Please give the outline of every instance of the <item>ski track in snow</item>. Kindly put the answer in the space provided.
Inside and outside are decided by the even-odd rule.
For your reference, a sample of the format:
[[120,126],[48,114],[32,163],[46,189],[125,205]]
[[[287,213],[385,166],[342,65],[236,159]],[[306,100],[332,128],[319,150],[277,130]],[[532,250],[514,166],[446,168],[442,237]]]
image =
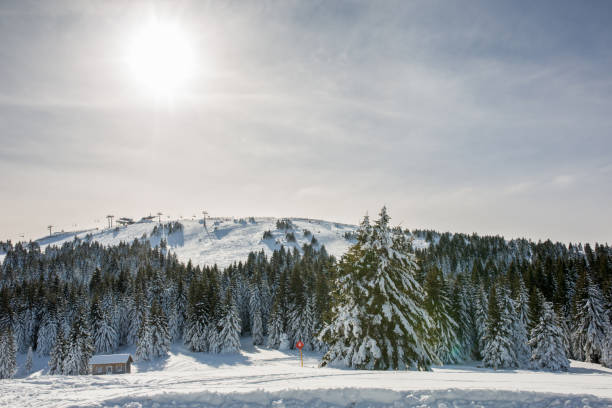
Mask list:
[[[563,407],[612,407],[612,370],[593,364],[573,361],[570,373],[556,373],[521,370],[492,370],[471,365],[435,367],[432,372],[400,371],[362,371],[334,368],[318,368],[321,353],[305,352],[304,367],[299,367],[299,358],[296,350],[286,352],[251,346],[251,338],[242,338],[243,351],[239,354],[227,355],[188,352],[184,347],[175,344],[169,357],[162,360],[135,363],[132,374],[105,376],[45,376],[47,359],[35,356],[35,372],[28,377],[9,380],[0,380],[0,407],[120,407],[124,408],[157,407],[203,407],[210,406],[231,407],[258,406],[277,407],[461,407],[465,406],[500,407],[554,406]],[[23,366],[25,355],[19,355],[19,366]],[[119,351],[134,353],[133,347]]]
[[[207,228],[205,229],[201,219],[162,220],[162,224],[177,221],[184,225],[183,233],[174,233],[167,237],[169,250],[175,253],[179,259],[184,262],[191,260],[193,264],[203,266],[216,264],[222,268],[239,261],[245,261],[250,252],[264,250],[269,256],[276,249],[280,249],[281,244],[290,249],[296,248],[300,250],[303,245],[311,242],[312,236],[304,236],[304,229],[309,230],[316,238],[320,246],[324,245],[328,253],[339,258],[348,249],[352,242],[344,238],[344,233],[355,231],[357,227],[353,225],[303,218],[290,218],[295,229],[287,231],[275,229],[278,218],[255,218],[255,223],[241,223],[230,218],[208,218],[206,222]],[[47,245],[60,245],[77,237],[84,240],[89,233],[92,240],[107,246],[140,239],[145,233],[152,246],[160,245],[161,236],[152,236],[152,231],[158,222],[140,222],[128,226],[101,230],[88,230],[73,232],[64,232],[37,240],[43,251]],[[288,242],[285,235],[290,231],[294,232],[297,242]],[[263,233],[268,230],[272,231],[273,239],[263,240]],[[428,245],[422,240],[415,240],[415,247],[422,248]]]

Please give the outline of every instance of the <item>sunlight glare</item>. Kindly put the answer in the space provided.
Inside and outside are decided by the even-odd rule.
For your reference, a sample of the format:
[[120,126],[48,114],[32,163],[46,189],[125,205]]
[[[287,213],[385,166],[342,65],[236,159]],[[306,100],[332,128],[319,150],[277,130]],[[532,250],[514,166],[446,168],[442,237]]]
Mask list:
[[152,20],[135,34],[129,46],[127,61],[130,69],[136,80],[157,97],[172,97],[194,74],[195,68],[193,51],[186,34],[179,25]]

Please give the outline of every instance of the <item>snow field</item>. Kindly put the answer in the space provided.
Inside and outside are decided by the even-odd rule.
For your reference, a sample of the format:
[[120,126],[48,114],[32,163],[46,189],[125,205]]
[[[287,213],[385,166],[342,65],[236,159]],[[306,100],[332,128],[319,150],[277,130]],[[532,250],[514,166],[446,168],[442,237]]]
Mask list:
[[215,407],[222,408],[264,407],[285,408],[295,407],[326,408],[342,407],[365,408],[387,407],[392,408],[419,408],[434,407],[438,408],[463,407],[517,407],[534,408],[543,407],[586,408],[609,407],[612,402],[585,395],[579,396],[568,396],[553,394],[545,394],[489,390],[475,390],[469,391],[452,389],[444,390],[399,392],[382,389],[366,389],[344,388],[331,390],[289,390],[271,393],[263,391],[229,394],[206,392],[187,394],[165,394],[140,399],[122,398],[106,402],[105,406],[120,408],[159,408],[164,407],[187,408]]
[[[22,372],[17,374],[23,378],[0,381],[0,407],[102,407],[115,406],[124,408],[155,407],[199,407],[203,406],[236,407],[252,406],[281,407],[300,407],[304,406],[325,407],[449,407],[478,406],[525,407],[529,406],[588,407],[612,407],[612,370],[593,364],[573,361],[569,373],[558,373],[517,370],[495,370],[467,365],[435,366],[431,372],[401,371],[362,371],[334,368],[317,368],[322,355],[314,352],[304,352],[304,368],[299,366],[298,350],[281,351],[251,346],[251,338],[242,338],[242,350],[240,354],[220,354],[194,353],[177,344],[172,346],[171,354],[167,358],[146,362],[136,362],[132,368],[132,374],[105,376],[45,376],[46,358],[35,357],[33,374],[24,378]],[[21,368],[26,357],[20,354],[18,363]],[[134,353],[134,347],[119,351]]]

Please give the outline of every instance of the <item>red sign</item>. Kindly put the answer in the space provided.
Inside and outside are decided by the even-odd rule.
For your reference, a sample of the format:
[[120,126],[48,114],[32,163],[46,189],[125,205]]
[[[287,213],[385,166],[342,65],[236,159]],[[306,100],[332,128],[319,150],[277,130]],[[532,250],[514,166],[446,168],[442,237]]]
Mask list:
[[304,347],[304,344],[301,340],[296,343],[296,347],[300,350]]

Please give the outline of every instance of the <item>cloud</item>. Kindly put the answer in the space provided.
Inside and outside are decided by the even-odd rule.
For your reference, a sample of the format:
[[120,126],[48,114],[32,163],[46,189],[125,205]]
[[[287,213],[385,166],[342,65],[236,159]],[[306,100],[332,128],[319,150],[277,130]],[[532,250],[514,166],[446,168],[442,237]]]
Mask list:
[[553,184],[560,187],[568,187],[574,183],[576,179],[576,175],[560,175],[555,177],[552,181]]
[[[130,211],[165,206],[164,212],[201,206],[202,201],[224,213],[315,216],[356,223],[366,210],[375,213],[383,202],[396,209],[394,217],[416,226],[442,229],[449,228],[566,239],[604,239],[612,226],[612,220],[598,218],[612,198],[608,178],[612,148],[612,80],[609,73],[612,58],[608,44],[610,10],[544,2],[524,7],[486,2],[454,4],[433,1],[368,3],[354,2],[203,3],[190,1],[158,6],[145,2],[124,6],[102,3],[87,7],[80,2],[59,2],[52,7],[14,4],[0,6],[0,58],[7,63],[0,64],[0,166],[4,176],[3,203],[11,212],[41,212],[71,226],[75,217],[89,219],[111,207]],[[183,94],[164,106],[148,99],[131,80],[121,59],[127,36],[150,10],[184,22],[207,69]],[[588,204],[592,213],[565,231],[551,230],[550,226]],[[33,180],[41,175],[71,182],[45,192],[47,205],[36,200],[39,187]],[[82,210],[64,211],[66,196],[84,196]],[[568,204],[557,215],[545,210],[561,198]],[[38,221],[24,219],[22,230],[39,231]],[[0,230],[9,235],[18,230],[3,221]],[[520,214],[529,212],[540,216],[524,219]],[[135,192],[125,201],[131,185]],[[99,191],[109,192],[100,200]],[[598,198],[586,203],[585,196]]]

